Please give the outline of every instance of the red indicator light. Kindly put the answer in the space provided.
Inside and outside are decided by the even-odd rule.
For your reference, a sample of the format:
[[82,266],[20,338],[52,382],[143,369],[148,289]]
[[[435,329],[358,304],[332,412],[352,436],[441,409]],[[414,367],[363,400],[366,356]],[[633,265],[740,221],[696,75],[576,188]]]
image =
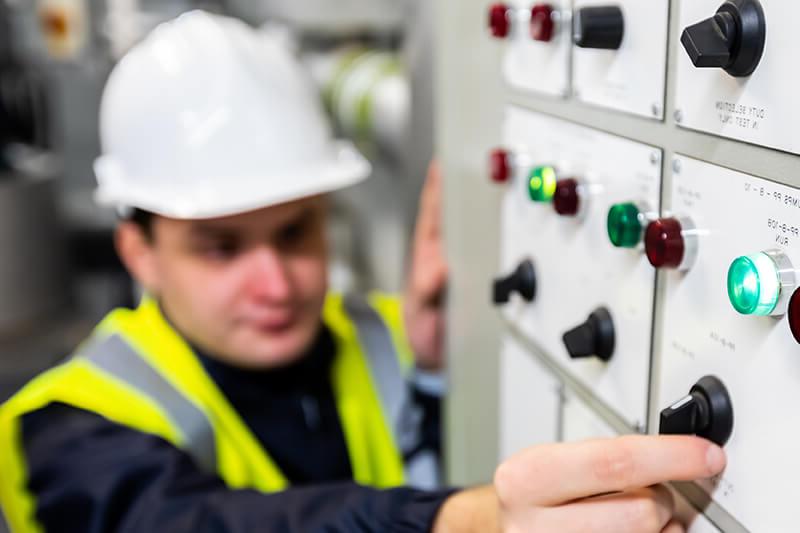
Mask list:
[[580,209],[580,183],[575,179],[562,179],[557,182],[553,199],[554,207],[557,213],[563,216],[576,216]]
[[549,4],[536,4],[531,8],[530,31],[531,38],[537,41],[548,42],[552,40],[554,32],[555,26],[553,19],[553,7]]
[[499,38],[505,38],[509,34],[511,25],[509,17],[509,8],[507,4],[501,3],[497,3],[490,6],[489,13],[488,23],[492,36]]
[[510,155],[507,150],[500,148],[491,151],[489,162],[489,170],[492,181],[496,183],[505,183],[510,179],[511,173]]
[[684,261],[686,248],[681,222],[677,218],[657,219],[648,225],[645,235],[645,248],[648,259],[653,266],[657,268],[665,267],[670,268],[679,268]]
[[800,344],[800,289],[799,289],[794,291],[794,292],[790,299],[788,307],[788,320],[791,331],[794,338]]

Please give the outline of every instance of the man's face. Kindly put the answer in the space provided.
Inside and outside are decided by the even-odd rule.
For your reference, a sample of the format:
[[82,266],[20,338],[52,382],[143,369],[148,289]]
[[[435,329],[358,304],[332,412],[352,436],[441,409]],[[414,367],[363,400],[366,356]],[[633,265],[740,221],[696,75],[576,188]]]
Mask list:
[[315,338],[321,323],[321,310],[327,289],[327,245],[325,235],[327,204],[325,197],[312,197],[235,216],[204,220],[178,220],[155,216],[152,235],[144,255],[151,254],[151,283],[145,284],[159,299],[167,316],[188,340],[215,357],[237,366],[251,368],[271,368],[286,365],[301,357]]

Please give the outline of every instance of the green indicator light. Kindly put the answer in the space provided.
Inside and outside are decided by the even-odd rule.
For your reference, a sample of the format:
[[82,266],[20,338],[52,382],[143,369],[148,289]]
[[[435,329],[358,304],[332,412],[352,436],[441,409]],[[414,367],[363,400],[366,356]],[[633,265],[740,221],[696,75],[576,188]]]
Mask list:
[[528,189],[529,195],[532,201],[545,203],[551,201],[554,195],[556,187],[557,176],[555,168],[551,166],[541,166],[533,168],[529,175]]
[[633,203],[620,203],[612,206],[608,212],[607,221],[607,230],[610,241],[615,247],[630,248],[635,248],[641,241],[643,228],[640,219],[640,209]]
[[733,307],[741,314],[748,315],[766,316],[771,314],[775,309],[781,293],[781,283],[776,263],[764,252],[740,257],[733,261],[728,271],[727,286],[729,299]]

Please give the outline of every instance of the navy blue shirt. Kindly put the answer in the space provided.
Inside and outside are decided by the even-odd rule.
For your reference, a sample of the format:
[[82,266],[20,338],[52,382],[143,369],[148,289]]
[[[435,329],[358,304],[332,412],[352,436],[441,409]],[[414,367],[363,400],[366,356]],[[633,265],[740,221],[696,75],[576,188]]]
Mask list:
[[[199,354],[202,364],[294,487],[289,490],[267,495],[251,490],[230,490],[217,475],[198,469],[191,457],[161,438],[118,425],[98,415],[62,404],[54,403],[23,417],[23,443],[29,474],[29,488],[35,496],[37,518],[48,533],[169,532],[390,532],[428,532],[442,503],[453,491],[424,492],[405,488],[381,491],[352,484],[352,472],[341,425],[336,408],[329,374],[336,348],[329,332],[324,329],[309,352],[301,361],[287,368],[261,372],[243,371]],[[415,391],[415,396],[424,409],[428,449],[439,450],[439,402]]]

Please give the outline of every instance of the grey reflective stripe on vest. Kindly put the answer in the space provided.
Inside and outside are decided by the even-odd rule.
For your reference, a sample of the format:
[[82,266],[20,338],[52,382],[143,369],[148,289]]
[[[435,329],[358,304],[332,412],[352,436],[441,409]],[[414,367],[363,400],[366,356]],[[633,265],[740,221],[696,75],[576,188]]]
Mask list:
[[[355,324],[359,341],[369,360],[371,373],[381,399],[384,411],[389,421],[397,444],[403,454],[415,449],[421,440],[422,413],[417,405],[412,401],[411,388],[403,373],[390,331],[378,313],[369,304],[363,296],[350,294],[344,298],[344,307],[349,317]],[[405,465],[406,485],[422,488],[434,488],[439,484],[438,463],[431,453],[422,452],[414,455]]]
[[171,422],[178,427],[183,436],[183,449],[193,457],[197,463],[209,472],[216,472],[217,467],[214,431],[206,415],[153,368],[119,335],[112,335],[94,342],[78,354],[89,361],[95,366],[150,398],[165,411]]

